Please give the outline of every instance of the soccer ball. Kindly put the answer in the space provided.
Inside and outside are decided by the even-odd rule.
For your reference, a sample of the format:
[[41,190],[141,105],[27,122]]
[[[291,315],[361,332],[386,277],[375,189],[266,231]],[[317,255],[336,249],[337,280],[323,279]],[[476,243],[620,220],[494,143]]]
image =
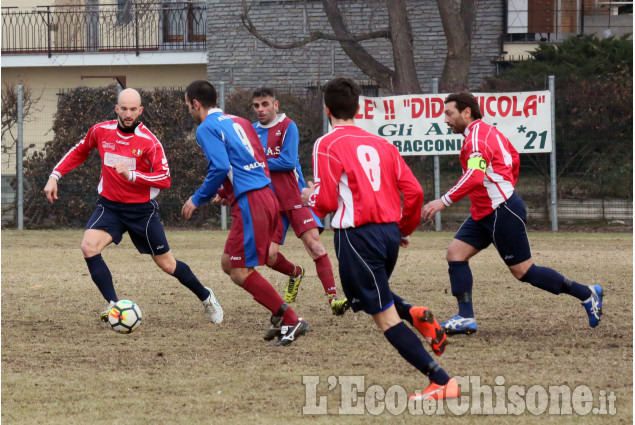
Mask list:
[[120,300],[109,310],[108,321],[114,331],[125,334],[131,333],[138,328],[142,320],[142,316],[140,308],[134,302],[127,300]]

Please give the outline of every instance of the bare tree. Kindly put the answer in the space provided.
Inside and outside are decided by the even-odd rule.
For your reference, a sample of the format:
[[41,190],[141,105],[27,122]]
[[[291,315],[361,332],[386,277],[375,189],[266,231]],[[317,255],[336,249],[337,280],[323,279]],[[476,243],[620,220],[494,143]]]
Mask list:
[[[336,0],[322,0],[322,4],[333,33],[327,34],[321,31],[313,31],[306,37],[290,43],[279,43],[262,35],[251,20],[246,0],[242,0],[242,23],[252,35],[270,47],[278,49],[294,49],[321,39],[338,41],[345,52],[364,74],[375,81],[383,89],[394,94],[420,93],[422,91],[417,76],[413,50],[413,41],[412,30],[406,9],[405,0],[386,0],[388,19],[387,28],[356,35],[352,34],[338,5]],[[476,0],[437,0],[438,6],[448,45],[448,52],[441,81],[440,88],[466,88],[470,65],[472,32],[476,11]],[[376,59],[362,46],[360,41],[385,38],[390,40],[393,52],[393,70]]]
[[[4,82],[1,94],[1,106],[2,110],[1,121],[1,136],[2,144],[1,149],[2,155],[6,158],[15,155],[17,140],[18,102],[17,84],[13,83]],[[28,85],[23,85],[23,120],[28,122],[33,113],[39,111],[36,106],[40,99],[42,94],[36,96]],[[36,145],[32,144],[24,148],[25,152]]]

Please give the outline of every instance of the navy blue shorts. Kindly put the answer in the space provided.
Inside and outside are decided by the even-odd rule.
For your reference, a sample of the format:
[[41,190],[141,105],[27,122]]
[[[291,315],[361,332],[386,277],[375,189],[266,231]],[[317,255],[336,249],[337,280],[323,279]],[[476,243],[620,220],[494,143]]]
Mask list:
[[531,258],[531,253],[526,228],[526,211],[524,201],[514,193],[510,198],[491,213],[482,219],[477,221],[470,216],[463,224],[455,235],[455,239],[461,240],[479,250],[484,249],[493,243],[501,257],[507,266],[512,266],[523,262]]
[[397,261],[401,238],[401,234],[396,223],[369,223],[355,228],[341,229],[335,229],[334,239],[336,254],[339,264],[339,272],[343,290],[354,312],[362,310],[371,315],[382,312],[394,304],[391,291],[388,282]]
[[166,253],[170,250],[160,218],[158,205],[156,201],[152,200],[146,203],[122,203],[110,201],[102,197],[96,201],[96,209],[86,225],[86,229],[98,229],[106,231],[112,237],[115,244],[119,244],[124,233],[128,232],[133,243],[139,252],[143,254],[160,255]]

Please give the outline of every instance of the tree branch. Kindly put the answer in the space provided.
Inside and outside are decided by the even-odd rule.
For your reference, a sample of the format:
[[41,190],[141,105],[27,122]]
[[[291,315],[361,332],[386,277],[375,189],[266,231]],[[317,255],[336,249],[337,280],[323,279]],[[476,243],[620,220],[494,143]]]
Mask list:
[[[277,49],[291,49],[301,47],[318,40],[343,41],[339,36],[331,34],[326,34],[321,31],[312,31],[309,36],[297,41],[289,43],[281,43],[268,39],[259,32],[252,21],[249,16],[249,8],[247,7],[246,0],[242,0],[242,4],[243,12],[240,17],[243,25],[253,36],[268,46]],[[374,39],[383,38],[390,38],[390,29],[384,29],[382,30],[372,31],[364,34],[353,36],[352,34],[350,40],[357,42]]]
[[336,0],[322,0],[324,9],[330,24],[342,48],[349,57],[360,69],[365,74],[376,81],[381,87],[391,89],[393,88],[392,80],[395,74],[395,72],[377,60],[364,49],[350,32],[345,22]]

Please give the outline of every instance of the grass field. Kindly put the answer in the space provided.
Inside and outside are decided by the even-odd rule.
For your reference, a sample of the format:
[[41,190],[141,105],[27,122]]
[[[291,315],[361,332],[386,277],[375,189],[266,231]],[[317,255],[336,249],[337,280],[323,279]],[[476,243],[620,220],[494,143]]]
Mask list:
[[[481,385],[497,386],[506,391],[516,384],[526,389],[552,386],[589,387],[594,407],[600,406],[599,398],[615,396],[615,414],[550,414],[549,408],[536,417],[529,408],[516,415],[453,414],[448,408],[433,418],[414,415],[408,410],[382,408],[384,400],[364,404],[365,390],[400,386],[409,394],[427,385],[427,379],[399,357],[369,317],[362,313],[332,317],[314,268],[300,242],[291,236],[281,252],[308,270],[294,309],[310,322],[313,331],[289,347],[269,348],[262,338],[270,314],[220,272],[220,262],[226,231],[168,231],[168,239],[176,257],[188,263],[204,284],[212,285],[225,310],[225,321],[218,326],[209,322],[199,301],[175,279],[161,272],[148,257],[138,254],[127,236],[120,245],[107,248],[103,255],[112,272],[119,297],[135,300],[144,312],[143,324],[133,335],[117,335],[97,319],[105,303],[92,282],[79,249],[82,231],[2,231],[2,424],[173,424],[424,423],[492,424],[577,423],[633,423],[633,255],[631,234],[532,233],[531,240],[534,260],[582,283],[601,283],[606,291],[603,320],[597,328],[590,330],[584,308],[570,295],[554,296],[514,280],[492,247],[471,260],[475,283],[474,300],[479,329],[475,335],[451,337],[446,353],[436,360],[452,375],[480,377]],[[456,314],[455,299],[450,295],[444,251],[452,233],[416,233],[410,248],[403,250],[391,282],[394,291],[414,304],[428,305],[441,320]],[[347,394],[340,384],[364,379],[361,399],[362,415],[339,415]],[[327,415],[303,415],[303,405],[313,406],[309,386],[326,408]],[[263,267],[260,272],[282,293],[286,279]],[[322,236],[335,266],[331,231]],[[303,376],[318,376],[318,386],[303,385]],[[467,399],[473,407],[481,396],[467,392]],[[511,399],[510,393],[503,393],[504,407]]]

